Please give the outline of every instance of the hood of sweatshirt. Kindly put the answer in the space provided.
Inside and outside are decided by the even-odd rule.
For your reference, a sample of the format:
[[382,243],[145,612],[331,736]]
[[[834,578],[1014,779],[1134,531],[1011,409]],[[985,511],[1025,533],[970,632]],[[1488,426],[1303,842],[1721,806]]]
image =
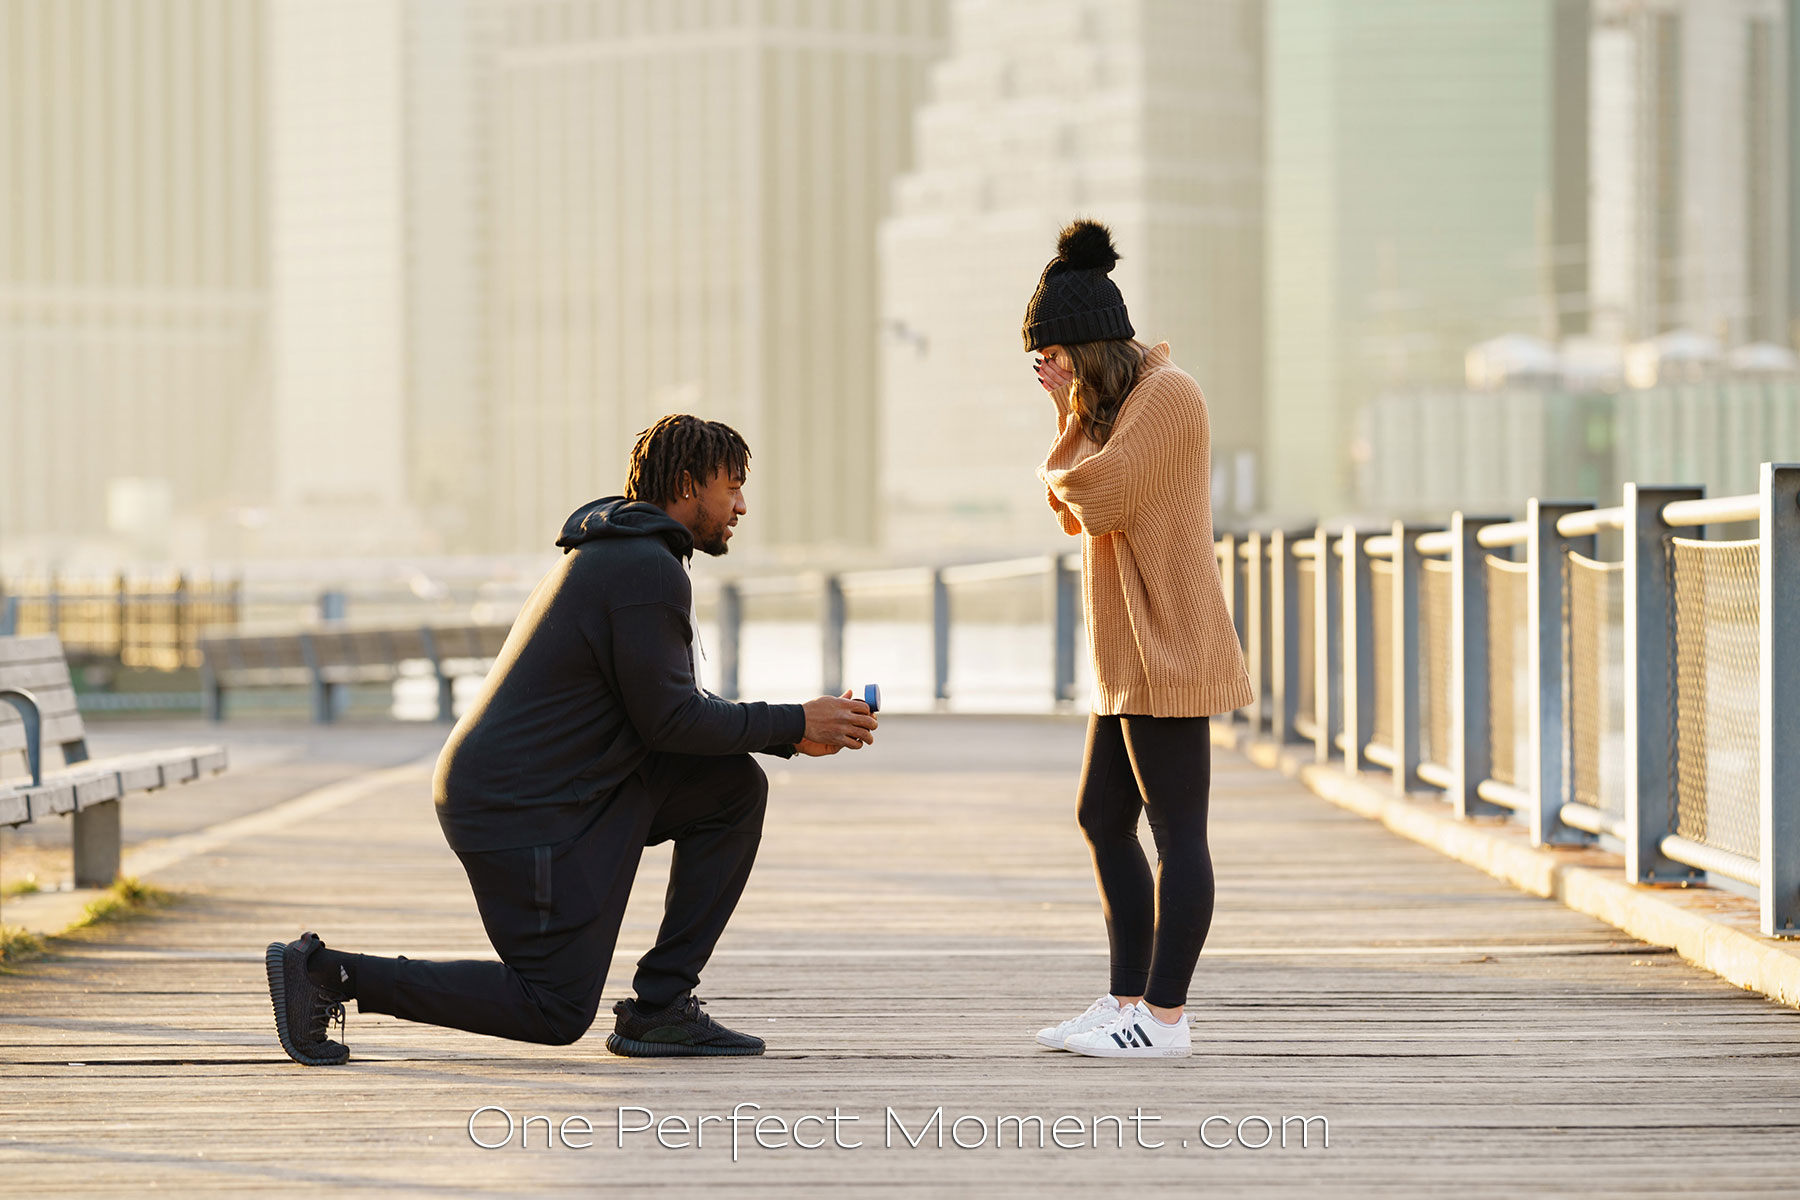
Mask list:
[[693,539],[687,528],[655,504],[614,496],[593,501],[576,510],[567,520],[556,543],[566,553],[583,544],[606,539],[660,536],[678,558],[690,559],[693,549]]

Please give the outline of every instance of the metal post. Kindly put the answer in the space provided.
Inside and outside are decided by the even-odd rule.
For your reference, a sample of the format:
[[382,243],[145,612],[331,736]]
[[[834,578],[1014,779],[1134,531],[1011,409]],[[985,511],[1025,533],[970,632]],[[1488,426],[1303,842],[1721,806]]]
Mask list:
[[1594,508],[1591,502],[1546,502],[1532,497],[1527,506],[1527,638],[1529,718],[1528,729],[1529,762],[1521,786],[1532,798],[1527,812],[1533,844],[1579,844],[1594,841],[1594,836],[1561,823],[1560,814],[1565,798],[1565,732],[1568,720],[1564,710],[1565,681],[1564,644],[1566,615],[1564,608],[1565,553],[1572,551],[1594,558],[1594,537],[1566,538],[1557,531],[1556,522],[1563,516]]
[[1076,574],[1066,566],[1063,554],[1051,555],[1049,565],[1049,582],[1053,619],[1053,702],[1071,702],[1074,697],[1076,612],[1078,603]]
[[1373,671],[1372,576],[1366,546],[1368,534],[1350,527],[1343,534],[1341,601],[1344,759],[1346,770],[1356,775],[1369,769],[1366,753],[1374,731],[1375,688]]
[[1766,936],[1800,936],[1800,465],[1763,463],[1760,476],[1759,621],[1759,773],[1761,929]]
[[20,597],[16,595],[7,595],[0,598],[0,636],[17,636],[20,608]]
[[203,660],[201,668],[201,682],[203,706],[205,719],[212,722],[221,722],[224,718],[224,689],[216,669],[209,657]]
[[933,699],[939,705],[947,704],[949,697],[950,645],[952,615],[949,591],[942,568],[932,570],[931,579],[932,641],[933,649]]
[[115,577],[115,612],[116,634],[115,655],[122,665],[126,665],[126,651],[129,640],[128,635],[131,612],[128,579],[124,572],[116,572]]
[[335,718],[333,687],[325,681],[312,637],[303,633],[300,637],[300,647],[303,659],[311,674],[310,685],[311,707],[314,722],[322,724],[331,723]]
[[1343,574],[1332,551],[1333,542],[1324,526],[1319,526],[1314,537],[1319,549],[1314,581],[1314,635],[1315,757],[1318,762],[1328,762],[1334,751],[1333,737],[1342,730],[1343,706],[1341,688],[1342,672],[1342,614]]
[[448,674],[445,665],[445,657],[441,650],[435,633],[428,625],[420,629],[422,645],[431,664],[437,687],[437,720],[442,723],[454,723],[454,678]]
[[[78,809],[70,815],[74,881],[78,887],[109,887],[118,876],[122,854],[121,823],[122,806],[116,799]],[[85,738],[61,746],[65,766],[74,766],[90,759]]]
[[721,584],[718,599],[718,614],[720,645],[720,697],[734,701],[740,698],[740,677],[742,622],[742,595],[737,583],[728,581]]
[[843,651],[846,608],[844,595],[839,577],[827,574],[823,580],[821,603],[821,625],[822,695],[837,696],[843,689]]
[[1294,729],[1300,691],[1299,629],[1299,561],[1293,551],[1293,544],[1303,533],[1276,530],[1270,534],[1269,553],[1271,657],[1271,731],[1276,741],[1284,744],[1300,740]]
[[1267,536],[1260,532],[1250,532],[1245,539],[1247,557],[1245,561],[1245,621],[1246,663],[1255,696],[1249,711],[1253,733],[1260,733],[1265,727],[1270,666],[1269,655],[1269,604],[1267,584]]
[[[1220,565],[1221,583],[1228,615],[1247,660],[1248,642],[1245,635],[1243,578],[1238,566],[1238,538],[1232,534],[1223,534],[1215,542],[1215,556]],[[1235,713],[1220,714],[1227,723],[1234,719]]]
[[1475,540],[1480,528],[1501,522],[1502,518],[1469,518],[1459,511],[1452,516],[1452,620],[1449,700],[1452,705],[1450,763],[1452,782],[1450,797],[1459,820],[1477,816],[1506,816],[1510,810],[1480,799],[1475,788],[1491,775],[1489,647],[1488,642],[1489,616],[1484,551]]
[[169,662],[184,663],[189,647],[196,644],[197,633],[192,622],[192,609],[189,580],[185,573],[180,573],[177,577],[172,597],[173,617],[170,630],[171,642]]
[[1688,881],[1702,877],[1700,871],[1665,857],[1659,844],[1675,828],[1673,761],[1676,735],[1670,698],[1674,676],[1673,601],[1670,574],[1670,527],[1662,520],[1662,508],[1671,501],[1702,498],[1703,487],[1644,487],[1628,482],[1624,487],[1625,526],[1624,531],[1625,593],[1624,630],[1626,795],[1626,868],[1629,881],[1636,883]]
[[1416,541],[1425,528],[1396,521],[1393,526],[1394,552],[1391,663],[1395,767],[1393,773],[1394,790],[1403,795],[1420,783],[1417,771],[1420,760],[1420,622],[1421,556]]
[[75,883],[80,887],[109,887],[119,875],[121,857],[121,804],[114,799],[77,810],[72,815],[71,834]]
[[318,614],[322,621],[338,621],[344,619],[347,609],[347,601],[346,594],[340,590],[331,589],[320,592],[318,599]]

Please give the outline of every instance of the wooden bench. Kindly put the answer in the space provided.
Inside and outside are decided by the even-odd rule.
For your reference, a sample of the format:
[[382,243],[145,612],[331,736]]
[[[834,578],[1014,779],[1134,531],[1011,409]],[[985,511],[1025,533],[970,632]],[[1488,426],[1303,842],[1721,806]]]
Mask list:
[[[219,746],[183,747],[95,760],[89,757],[83,725],[62,644],[54,634],[28,637],[0,637],[0,762],[22,754],[27,778],[0,781],[0,826],[16,826],[54,815],[71,816],[75,882],[80,886],[107,886],[118,876],[121,855],[120,800],[127,794],[157,790],[226,769],[227,753]],[[46,750],[52,746],[60,755],[60,765],[51,770],[46,763]]]
[[458,676],[483,674],[502,648],[510,625],[459,625],[357,628],[332,626],[310,631],[267,635],[235,633],[202,637],[204,709],[211,720],[224,720],[228,690],[262,686],[306,687],[310,690],[312,717],[323,724],[334,720],[340,708],[340,689],[352,684],[391,683],[400,676],[405,661],[427,661],[438,684],[438,718],[445,722],[453,720],[454,681]]

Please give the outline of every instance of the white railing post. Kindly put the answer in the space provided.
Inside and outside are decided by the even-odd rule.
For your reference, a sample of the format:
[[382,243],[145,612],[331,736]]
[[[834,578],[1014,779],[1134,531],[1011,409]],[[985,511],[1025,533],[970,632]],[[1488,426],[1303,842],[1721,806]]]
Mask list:
[[1800,936],[1800,465],[1763,463],[1760,472],[1759,577],[1759,773],[1761,930],[1767,936]]
[[1315,540],[1318,548],[1314,581],[1314,683],[1315,761],[1328,762],[1335,748],[1333,737],[1342,729],[1343,702],[1340,690],[1342,675],[1342,626],[1341,605],[1343,573],[1339,561],[1332,551],[1335,543],[1322,524],[1316,531]]
[[1475,539],[1482,528],[1503,522],[1503,518],[1468,517],[1459,511],[1452,516],[1452,616],[1449,700],[1451,707],[1451,740],[1449,768],[1452,774],[1451,800],[1458,818],[1508,815],[1509,810],[1479,798],[1476,788],[1491,775],[1489,615],[1485,552]]
[[1545,502],[1533,497],[1527,506],[1527,637],[1529,718],[1528,731],[1529,760],[1521,783],[1532,799],[1528,815],[1533,845],[1586,843],[1594,840],[1591,835],[1563,824],[1559,816],[1566,797],[1565,732],[1568,720],[1564,706],[1565,684],[1564,643],[1566,615],[1564,608],[1565,552],[1572,549],[1592,559],[1596,553],[1592,535],[1569,539],[1556,530],[1560,517],[1596,507],[1590,502]]
[[1080,583],[1077,573],[1066,565],[1062,553],[1051,554],[1048,563],[1048,582],[1053,631],[1053,703],[1073,701],[1075,686],[1076,628]]
[[844,636],[847,613],[845,598],[839,577],[834,574],[826,574],[823,579],[821,591],[821,631],[822,695],[837,696],[843,688]]
[[720,697],[734,701],[740,699],[740,676],[742,629],[742,596],[738,586],[733,580],[721,583],[718,600],[718,617],[720,648]]
[[1314,538],[1319,546],[1318,570],[1312,573],[1312,720],[1316,726],[1311,756],[1320,763],[1328,763],[1337,747],[1336,736],[1342,732],[1345,715],[1343,696],[1343,597],[1345,593],[1345,577],[1332,548],[1338,545],[1320,524]]
[[1371,570],[1365,543],[1370,535],[1351,527],[1342,534],[1341,634],[1344,753],[1345,769],[1352,774],[1362,773],[1371,766],[1366,754],[1375,728],[1375,691],[1374,680]]
[[1626,871],[1633,883],[1658,883],[1696,880],[1701,873],[1662,854],[1661,841],[1673,831],[1675,728],[1670,698],[1674,679],[1673,596],[1670,577],[1670,528],[1662,517],[1663,506],[1673,501],[1702,498],[1703,487],[1646,487],[1627,482],[1624,486],[1624,530],[1625,594],[1624,619],[1626,827]]
[[1261,734],[1268,712],[1269,674],[1269,616],[1267,536],[1258,530],[1246,536],[1245,585],[1245,618],[1246,662],[1255,698],[1250,709],[1252,734]]
[[1422,559],[1416,540],[1428,529],[1396,520],[1392,528],[1394,545],[1391,618],[1392,622],[1391,654],[1394,749],[1393,789],[1403,795],[1421,783],[1417,772],[1421,757],[1420,718],[1420,622]]
[[1286,744],[1300,739],[1294,729],[1300,692],[1299,624],[1299,560],[1293,550],[1293,543],[1305,534],[1276,529],[1270,534],[1269,553],[1271,656],[1271,731],[1276,741]]
[[934,568],[931,574],[932,641],[933,647],[933,705],[940,707],[947,705],[949,698],[950,646],[952,614],[950,596],[942,568]]

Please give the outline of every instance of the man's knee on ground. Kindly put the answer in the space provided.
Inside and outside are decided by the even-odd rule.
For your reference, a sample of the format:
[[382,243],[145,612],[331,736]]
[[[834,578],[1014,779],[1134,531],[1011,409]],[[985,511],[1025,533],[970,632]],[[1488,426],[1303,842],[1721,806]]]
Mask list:
[[556,997],[539,1001],[539,1010],[542,1021],[540,1036],[531,1040],[545,1044],[559,1046],[573,1044],[585,1035],[594,1022],[598,1008],[598,998],[591,1004],[580,1005]]

